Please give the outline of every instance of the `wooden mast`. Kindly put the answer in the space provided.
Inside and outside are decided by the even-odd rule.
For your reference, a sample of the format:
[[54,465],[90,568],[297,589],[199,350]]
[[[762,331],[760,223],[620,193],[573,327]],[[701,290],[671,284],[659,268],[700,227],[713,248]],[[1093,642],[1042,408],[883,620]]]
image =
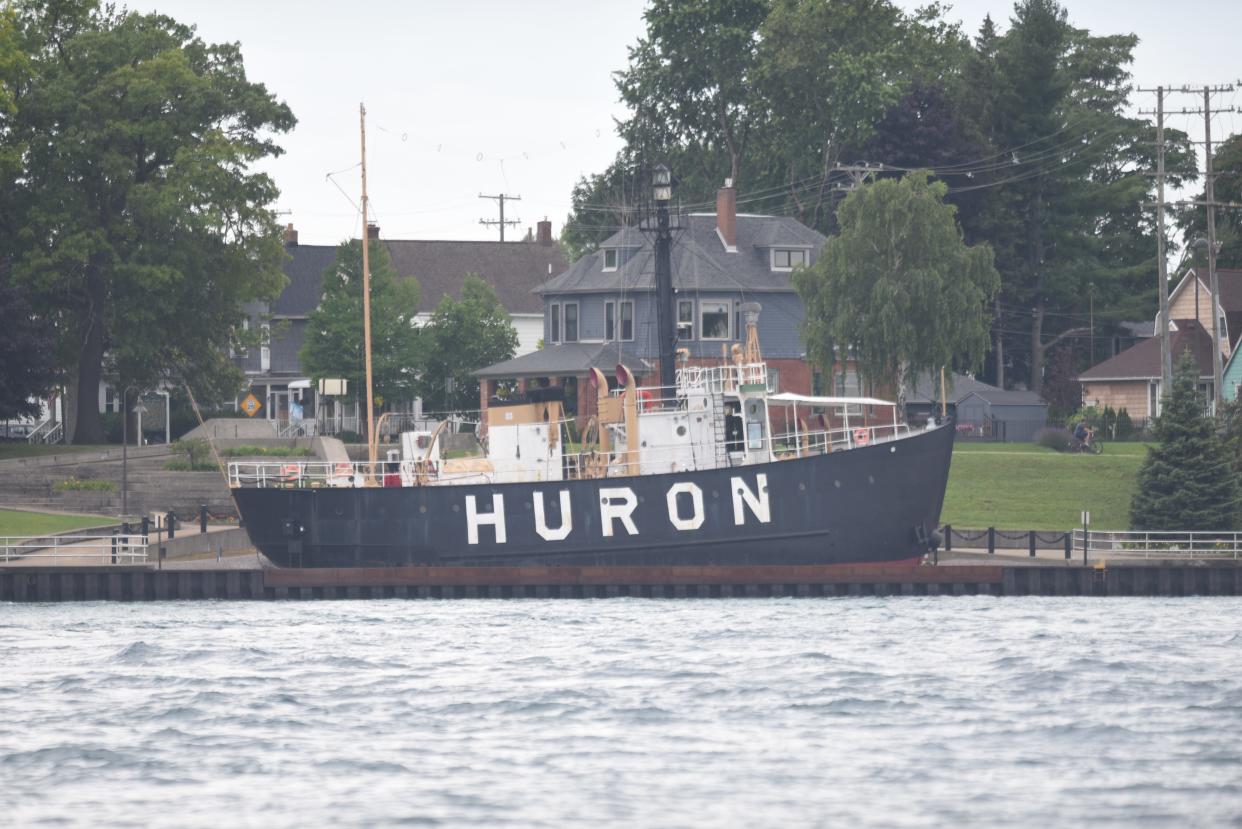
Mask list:
[[366,170],[365,105],[360,103],[361,172],[362,254],[364,328],[364,344],[366,385],[367,439],[370,471],[373,475],[376,461],[376,448],[373,437],[374,423],[373,407],[374,401],[372,367],[370,293],[369,244],[370,239],[367,208],[368,204]]

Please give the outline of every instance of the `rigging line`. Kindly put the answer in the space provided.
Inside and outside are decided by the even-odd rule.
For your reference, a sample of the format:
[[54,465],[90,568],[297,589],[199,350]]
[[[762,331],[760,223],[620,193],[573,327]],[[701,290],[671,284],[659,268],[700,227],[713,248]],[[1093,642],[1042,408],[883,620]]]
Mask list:
[[361,208],[340,185],[335,179],[332,174],[328,174],[325,178],[328,182],[332,183],[345,198],[354,208],[356,212],[361,213]]

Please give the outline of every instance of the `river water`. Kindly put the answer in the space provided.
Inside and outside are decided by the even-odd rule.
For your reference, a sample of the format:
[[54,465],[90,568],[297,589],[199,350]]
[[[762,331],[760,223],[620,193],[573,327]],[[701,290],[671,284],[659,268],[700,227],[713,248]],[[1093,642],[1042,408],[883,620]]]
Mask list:
[[872,826],[1242,826],[1242,602],[1232,598],[889,598],[726,600],[507,600],[0,605],[0,824],[123,826]]

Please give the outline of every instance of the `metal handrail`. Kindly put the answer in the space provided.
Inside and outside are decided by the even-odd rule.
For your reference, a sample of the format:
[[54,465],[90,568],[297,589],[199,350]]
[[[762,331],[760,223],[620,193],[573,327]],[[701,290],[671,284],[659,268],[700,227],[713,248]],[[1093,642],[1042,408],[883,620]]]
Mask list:
[[1071,532],[1075,549],[1082,550],[1085,544],[1088,555],[1098,558],[1114,557],[1119,558],[1228,558],[1239,560],[1242,549],[1242,533],[1231,531],[1105,531],[1076,529]]
[[[381,460],[374,467],[367,461],[334,462],[322,461],[284,462],[274,461],[232,462],[227,466],[230,487],[289,488],[390,486],[439,485],[470,481],[497,483],[528,481],[532,472],[542,472],[545,480],[559,480],[551,474],[584,469],[587,460],[598,462],[599,454],[587,451],[562,454],[560,458],[541,460],[541,469],[526,469],[519,473],[483,469],[446,472],[445,467],[453,461],[401,461],[393,468]],[[796,433],[790,432],[771,436],[767,445],[782,459],[788,454],[811,455],[888,443],[910,436],[915,431],[900,423],[836,429],[797,434],[809,439],[806,451],[792,441]],[[683,448],[684,443],[649,445],[645,449],[647,460],[625,461],[625,450],[614,450],[607,464],[607,477],[638,474],[644,464],[651,464],[651,455],[665,449]],[[704,446],[709,452],[688,471],[723,468],[718,450],[727,450],[732,441],[715,441]],[[860,440],[860,432],[866,432],[868,438]]]
[[75,535],[71,534],[50,536],[0,537],[0,559],[5,562],[50,559],[101,559],[115,563],[136,564],[148,561],[147,547],[149,538],[140,534]]

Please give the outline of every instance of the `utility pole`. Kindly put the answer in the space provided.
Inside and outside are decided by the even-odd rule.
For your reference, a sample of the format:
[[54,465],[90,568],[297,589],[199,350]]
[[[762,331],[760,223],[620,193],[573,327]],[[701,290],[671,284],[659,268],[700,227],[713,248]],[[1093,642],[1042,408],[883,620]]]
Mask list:
[[[1213,412],[1219,413],[1222,400],[1222,355],[1218,328],[1219,324],[1219,289],[1216,268],[1216,255],[1214,181],[1211,130],[1212,113],[1210,99],[1212,88],[1205,86],[1203,90],[1205,129],[1205,163],[1207,215],[1208,257],[1213,368]],[[1225,91],[1232,91],[1233,87],[1229,86]]]
[[1157,203],[1158,290],[1160,330],[1155,333],[1159,337],[1161,360],[1161,395],[1171,392],[1172,368],[1169,326],[1168,280],[1166,254],[1165,195],[1165,164],[1166,146],[1164,134],[1164,86],[1154,88],[1158,99],[1155,112],[1157,119]]
[[1089,310],[1089,364],[1094,365],[1094,290],[1094,282],[1088,284]]
[[502,193],[497,195],[491,195],[479,194],[479,199],[490,199],[498,202],[499,208],[499,220],[494,220],[480,219],[480,224],[486,226],[499,226],[499,241],[505,242],[505,229],[506,225],[515,226],[520,224],[521,219],[505,220],[505,204],[506,200],[513,201],[521,201],[521,196],[509,195]]
[[[1210,99],[1213,92],[1231,92],[1234,85],[1202,86],[1203,109],[1182,109],[1174,114],[1188,115],[1203,114],[1205,121],[1205,161],[1206,189],[1204,201],[1178,202],[1183,206],[1190,204],[1207,207],[1209,281],[1213,367],[1213,407],[1222,400],[1221,359],[1217,306],[1219,287],[1216,272],[1215,207],[1223,205],[1215,201],[1212,162],[1211,120],[1214,114],[1236,111],[1231,107],[1212,108]],[[1160,271],[1160,292],[1161,346],[1163,396],[1171,393],[1172,357],[1169,345],[1169,318],[1166,261],[1164,211],[1166,205],[1164,190],[1165,179],[1164,96],[1166,92],[1199,93],[1199,89],[1184,85],[1180,87],[1166,86],[1137,90],[1143,92],[1157,92],[1157,125],[1158,169],[1157,173],[1158,199],[1154,206],[1157,210],[1158,238],[1158,263]],[[1196,292],[1195,307],[1196,323],[1199,317],[1198,280],[1196,276],[1195,285]],[[1140,114],[1153,114],[1151,110]]]

